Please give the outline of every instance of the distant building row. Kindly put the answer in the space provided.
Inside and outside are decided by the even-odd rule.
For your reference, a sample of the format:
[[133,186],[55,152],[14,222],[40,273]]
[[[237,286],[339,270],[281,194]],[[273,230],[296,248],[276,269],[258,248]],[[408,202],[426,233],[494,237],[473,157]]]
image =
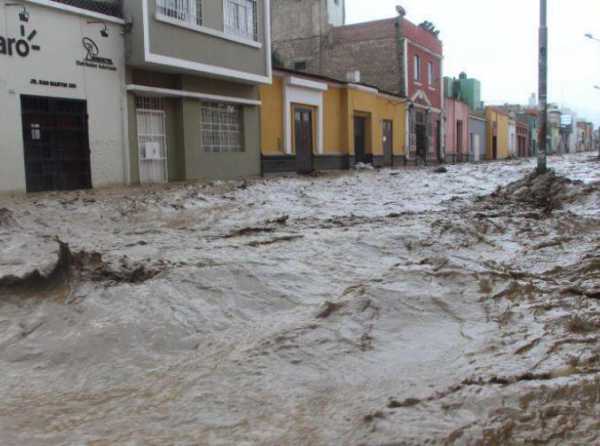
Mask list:
[[[285,69],[287,78],[301,79],[319,75],[326,84],[321,108],[315,108],[309,118],[320,120],[321,115],[328,117],[324,131],[326,135],[339,126],[347,129],[344,164],[372,159],[375,165],[387,165],[391,162],[409,163],[478,161],[535,156],[539,147],[538,110],[534,107],[505,106],[485,107],[481,100],[481,83],[462,72],[458,79],[443,78],[443,45],[433,24],[425,22],[417,26],[406,19],[406,12],[399,6],[395,18],[345,26],[345,0],[279,0],[273,7],[273,45],[276,63]],[[550,114],[549,153],[568,153],[592,149],[592,125],[578,120],[574,116],[552,110]],[[345,102],[348,113],[339,114],[328,98],[333,94],[328,91],[335,87],[333,79],[346,84],[348,89],[370,88],[374,95],[393,97],[403,105],[397,107],[399,115],[391,119],[360,104]],[[273,144],[263,144],[263,157],[267,171],[273,166],[282,167],[285,159],[289,167],[295,154],[294,147],[285,146],[278,153]],[[329,145],[326,137],[315,154],[319,160],[326,153],[340,153],[340,148]],[[261,88],[261,94],[268,95],[281,88],[276,84]],[[263,131],[263,136],[273,134],[269,124]],[[389,125],[397,125],[401,129],[389,132]],[[396,139],[389,143],[389,134],[395,135]],[[365,144],[363,134],[369,134]]]

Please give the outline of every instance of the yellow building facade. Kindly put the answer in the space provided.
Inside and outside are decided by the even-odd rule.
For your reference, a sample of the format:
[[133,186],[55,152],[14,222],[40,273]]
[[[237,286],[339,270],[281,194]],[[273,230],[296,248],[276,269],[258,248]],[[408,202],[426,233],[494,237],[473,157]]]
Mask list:
[[291,171],[304,172],[327,169],[346,169],[360,162],[381,166],[405,165],[406,143],[406,99],[381,92],[374,88],[359,84],[345,83],[317,76],[277,69],[273,74],[273,84],[260,86],[261,114],[261,144],[263,173]]
[[486,110],[487,132],[486,159],[488,160],[505,159],[510,157],[509,142],[509,125],[510,119],[509,115],[493,107],[487,107]]

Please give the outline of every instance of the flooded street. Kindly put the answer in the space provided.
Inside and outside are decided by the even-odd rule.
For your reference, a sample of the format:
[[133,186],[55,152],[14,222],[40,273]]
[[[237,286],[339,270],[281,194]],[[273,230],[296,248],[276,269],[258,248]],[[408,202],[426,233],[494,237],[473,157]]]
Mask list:
[[259,179],[246,182],[193,184],[0,198],[0,445],[369,445],[413,445],[600,444],[600,162],[584,154],[548,159],[557,174],[528,179],[536,160],[448,166],[448,174],[433,173],[433,169],[365,170],[305,177]]

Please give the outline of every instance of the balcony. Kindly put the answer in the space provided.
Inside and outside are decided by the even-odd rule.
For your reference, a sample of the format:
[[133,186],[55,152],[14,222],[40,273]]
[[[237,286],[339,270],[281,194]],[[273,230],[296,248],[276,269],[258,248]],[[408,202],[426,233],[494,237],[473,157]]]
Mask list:
[[53,2],[88,10],[94,12],[120,18],[122,17],[122,9],[121,0],[51,0]]

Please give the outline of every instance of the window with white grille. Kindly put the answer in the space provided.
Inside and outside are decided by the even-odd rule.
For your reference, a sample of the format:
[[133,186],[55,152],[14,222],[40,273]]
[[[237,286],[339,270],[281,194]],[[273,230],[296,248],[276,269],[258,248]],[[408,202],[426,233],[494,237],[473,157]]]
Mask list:
[[242,144],[243,135],[242,126],[241,107],[232,105],[213,103],[202,103],[200,128],[201,134],[201,143],[202,149],[206,152],[244,152],[243,142]]
[[258,40],[257,31],[257,16],[258,16],[256,0],[224,0],[224,13],[225,17],[224,24],[224,29],[226,33],[235,35],[254,41]]
[[157,0],[157,13],[166,17],[175,19],[193,25],[202,25],[202,0]]

